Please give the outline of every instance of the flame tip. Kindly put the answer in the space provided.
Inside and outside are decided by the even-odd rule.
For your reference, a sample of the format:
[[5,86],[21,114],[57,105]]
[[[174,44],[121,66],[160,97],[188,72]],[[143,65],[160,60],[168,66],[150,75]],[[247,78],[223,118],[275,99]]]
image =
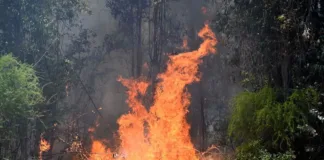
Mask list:
[[[201,75],[198,71],[198,65],[202,62],[201,58],[216,51],[215,47],[217,43],[215,35],[206,22],[205,25],[198,34],[203,40],[198,50],[183,53],[175,55],[169,55],[169,60],[165,71],[156,76],[160,81],[156,82],[152,104],[148,111],[143,103],[143,97],[151,83],[144,77],[124,79],[119,76],[118,81],[122,83],[128,90],[127,92],[128,96],[127,103],[131,109],[128,113],[121,116],[117,122],[119,126],[118,134],[120,141],[119,147],[113,152],[100,141],[93,141],[91,153],[103,153],[99,154],[91,155],[90,160],[98,160],[102,158],[106,160],[114,159],[114,155],[124,155],[124,158],[128,160],[183,160],[198,160],[199,156],[190,139],[189,132],[190,126],[186,120],[186,116],[189,111],[190,99],[191,96],[186,87],[190,83],[200,81]],[[182,47],[186,47],[187,43],[184,39]]]

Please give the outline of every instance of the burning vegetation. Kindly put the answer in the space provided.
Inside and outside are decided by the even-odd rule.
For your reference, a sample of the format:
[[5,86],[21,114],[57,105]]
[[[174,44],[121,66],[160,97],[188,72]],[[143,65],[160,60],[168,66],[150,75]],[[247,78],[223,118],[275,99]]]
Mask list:
[[[261,1],[219,0],[80,0],[69,1],[2,0],[0,4],[1,21],[0,26],[0,160],[192,160],[269,160],[324,160],[324,154],[324,11],[324,0],[300,0],[296,1],[268,0]],[[227,54],[205,57],[210,54],[216,54],[216,44],[218,52]],[[217,41],[215,35],[210,28],[218,31]],[[202,29],[200,28],[204,21],[208,21]],[[203,58],[207,60],[199,68]],[[204,73],[202,77],[198,70]]]
[[121,78],[117,79],[127,88],[128,99],[127,102],[131,110],[128,114],[121,116],[118,121],[119,127],[118,133],[121,144],[115,152],[117,154],[112,154],[111,149],[107,148],[101,141],[93,141],[92,146],[90,160],[108,160],[115,159],[138,160],[198,160],[200,156],[195,149],[191,141],[189,134],[190,127],[186,120],[186,116],[190,102],[190,93],[186,90],[186,85],[199,81],[198,66],[201,62],[201,58],[211,53],[215,54],[217,41],[215,35],[206,23],[204,27],[199,33],[199,37],[203,39],[203,42],[197,50],[179,54],[180,55],[169,56],[166,71],[158,75],[159,82],[157,84],[154,97],[154,102],[148,111],[139,97],[144,96],[148,87],[150,84],[143,77],[139,79],[127,79]]
[[40,139],[39,150],[39,160],[42,160],[42,156],[43,152],[47,152],[50,148],[50,144],[44,139],[42,135],[41,135]]

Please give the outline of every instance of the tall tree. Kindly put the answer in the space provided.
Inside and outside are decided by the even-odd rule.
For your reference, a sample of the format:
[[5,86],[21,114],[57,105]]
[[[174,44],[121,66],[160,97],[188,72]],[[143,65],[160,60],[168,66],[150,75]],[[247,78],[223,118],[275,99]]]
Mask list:
[[143,59],[142,42],[143,41],[142,34],[143,19],[145,18],[145,9],[147,9],[148,8],[150,4],[148,0],[120,0],[122,1],[107,0],[107,5],[111,10],[112,15],[119,21],[119,25],[122,29],[121,31],[127,34],[124,35],[130,35],[126,37],[130,39],[131,39],[132,48],[131,63],[131,70],[132,76],[137,77],[141,76],[141,71],[143,63]]
[[[72,81],[73,77],[71,73],[72,65],[64,56],[61,42],[66,30],[67,32],[69,28],[75,27],[76,23],[74,23],[78,16],[82,11],[86,11],[86,5],[83,0],[61,1],[54,1],[18,0],[14,1],[6,0],[0,0],[0,6],[1,13],[0,16],[0,54],[3,55],[12,52],[13,55],[23,62],[33,65],[36,70],[39,77],[46,103],[41,107],[43,111],[48,111],[43,113],[46,118],[39,116],[37,118],[39,124],[37,131],[32,133],[33,139],[27,139],[30,141],[37,141],[40,133],[48,126],[52,126],[56,123],[59,110],[58,103],[66,95],[65,88],[68,81]],[[18,152],[18,150],[7,148],[10,152],[15,153],[23,159],[35,155],[37,143],[30,148],[31,152]],[[37,128],[28,128],[25,126],[21,126],[22,132],[31,132]],[[26,145],[22,143],[16,143],[17,149],[22,149],[20,146]],[[34,120],[31,124],[25,124],[36,127]]]
[[42,92],[40,87],[38,78],[34,69],[31,65],[25,64],[20,62],[11,55],[6,55],[1,57],[0,58],[0,102],[1,100],[0,109],[0,157],[2,159],[24,159],[24,156],[29,154],[28,152],[32,151],[33,146],[30,146],[27,139],[33,138],[28,130],[33,130],[32,125],[29,125],[38,114],[38,106],[42,103],[43,99]]
[[[277,0],[273,1],[264,0],[260,1],[254,1],[236,0],[234,5],[229,6],[223,15],[221,21],[217,20],[217,24],[222,24],[224,32],[231,41],[228,45],[237,55],[233,62],[240,65],[242,71],[243,81],[247,89],[252,90],[258,90],[266,85],[270,86],[281,91],[281,101],[290,97],[295,89],[313,88],[322,95],[323,91],[323,84],[322,69],[323,63],[320,57],[323,57],[323,46],[324,42],[321,36],[324,30],[323,2],[316,0],[281,1]],[[322,143],[323,131],[323,122],[322,118],[323,107],[317,107],[308,111],[315,114],[308,116],[307,129],[294,140],[292,148],[297,152],[297,159],[321,159],[323,155],[321,153],[323,149]],[[322,106],[323,100],[322,96],[318,101],[318,105]],[[317,135],[310,134],[310,130],[315,131]]]

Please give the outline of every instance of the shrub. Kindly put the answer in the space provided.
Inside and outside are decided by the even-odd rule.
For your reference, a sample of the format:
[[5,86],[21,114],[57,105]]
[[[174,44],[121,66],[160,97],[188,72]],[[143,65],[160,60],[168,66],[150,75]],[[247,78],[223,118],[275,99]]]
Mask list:
[[12,128],[16,127],[17,124],[15,122],[19,119],[26,119],[35,116],[36,112],[34,106],[39,103],[43,100],[41,88],[39,86],[38,79],[32,66],[20,62],[10,54],[0,57],[0,134],[2,139],[11,134],[10,132]]

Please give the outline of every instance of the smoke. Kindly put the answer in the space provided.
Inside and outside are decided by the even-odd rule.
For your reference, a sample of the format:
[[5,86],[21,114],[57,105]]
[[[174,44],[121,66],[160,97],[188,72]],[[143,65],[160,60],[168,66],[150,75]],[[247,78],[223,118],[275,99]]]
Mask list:
[[[130,55],[120,50],[108,51],[105,50],[98,54],[104,55],[94,63],[90,64],[82,71],[82,78],[90,87],[93,91],[90,96],[94,99],[95,104],[102,116],[100,118],[94,111],[85,118],[94,124],[95,120],[99,120],[99,126],[96,131],[97,138],[103,138],[112,139],[113,133],[117,128],[116,120],[121,115],[127,111],[125,91],[124,87],[115,80],[121,75],[128,77],[130,69]],[[89,4],[92,15],[88,16],[84,15],[80,22],[86,27],[94,31],[97,36],[92,41],[92,49],[93,49],[101,45],[106,45],[105,36],[116,33],[117,29],[117,21],[111,16],[109,8],[106,7],[106,0],[97,0],[95,1],[89,1]],[[87,107],[89,112],[94,109],[92,105],[88,103]],[[75,103],[83,103],[82,101]]]
[[[229,103],[230,98],[240,89],[233,80],[234,75],[237,71],[228,64],[227,49],[219,45],[218,54],[205,58],[204,63],[200,68],[202,75],[201,82],[192,85],[188,88],[192,95],[190,110],[188,119],[191,124],[191,134],[193,141],[196,145],[197,149],[203,149],[212,143],[221,141],[224,137],[225,126],[228,113]],[[113,139],[113,132],[117,130],[117,125],[116,120],[124,113],[129,110],[125,102],[126,98],[125,89],[120,83],[116,81],[117,76],[130,77],[131,65],[131,52],[127,50],[115,50],[111,52],[101,53],[103,57],[84,67],[81,73],[81,79],[86,85],[88,89],[96,107],[100,108],[100,112],[104,117],[99,119],[100,126],[96,129],[96,138]],[[188,45],[191,50],[197,49],[201,41],[196,35],[203,25],[205,20],[210,18],[215,13],[211,13],[214,6],[201,0],[180,0],[169,3],[168,15],[175,21],[181,23],[182,29],[178,31],[180,35],[189,37],[189,41]],[[80,24],[85,28],[92,30],[97,36],[91,39],[91,46],[90,53],[85,53],[85,56],[92,54],[95,48],[105,43],[105,35],[117,32],[117,21],[111,16],[110,11],[105,5],[106,0],[88,1],[92,15],[81,15],[80,20]],[[79,119],[85,129],[94,125],[98,116],[95,112],[94,107],[83,87],[79,86],[70,91],[69,96],[66,100],[67,105],[82,108],[85,114]],[[143,43],[146,44],[149,39],[147,34],[148,28],[147,23],[143,23]],[[57,143],[57,149],[58,153],[65,146],[61,143]],[[207,7],[207,15],[202,14],[202,7]],[[148,46],[144,46],[143,51],[146,55]],[[80,30],[76,28],[73,33],[78,34]],[[65,39],[66,44],[70,43],[70,39]],[[143,63],[149,60],[144,58]],[[69,126],[65,126],[61,129],[63,130]],[[221,31],[216,31],[216,35],[219,40],[217,33]],[[69,121],[70,116],[65,119]],[[205,145],[204,141],[209,141]],[[172,46],[175,48],[180,46]],[[202,132],[207,130],[207,133]]]
[[[94,1],[88,1],[89,8],[91,12],[91,15],[85,14],[80,15],[79,24],[83,28],[77,27],[71,29],[73,30],[63,30],[61,31],[70,35],[76,35],[80,34],[82,30],[86,29],[92,31],[94,36],[89,37],[90,45],[87,52],[82,54],[83,57],[93,57],[98,54],[99,59],[85,59],[91,62],[84,65],[80,74],[79,72],[71,73],[79,75],[86,88],[85,88],[79,83],[75,86],[69,86],[69,96],[59,104],[69,110],[70,110],[63,120],[61,118],[61,124],[56,130],[56,136],[60,138],[54,143],[53,153],[59,153],[67,149],[74,140],[85,139],[90,138],[87,129],[94,126],[98,119],[99,125],[97,129],[96,138],[112,139],[113,135],[113,132],[117,130],[117,126],[116,121],[118,117],[127,111],[125,91],[124,87],[118,82],[115,80],[121,75],[129,78],[130,64],[130,56],[123,51],[117,50],[110,52],[106,52],[106,50],[102,50],[98,53],[97,49],[105,45],[105,39],[106,35],[110,35],[117,32],[117,21],[111,16],[110,11],[106,6],[106,0],[96,0]],[[63,45],[62,48],[67,52],[72,43],[72,38],[66,35],[62,41]],[[93,107],[97,107],[102,116],[100,118]],[[73,125],[78,120],[78,126]],[[67,134],[66,135],[65,131],[73,131]],[[71,159],[68,154],[65,158]],[[89,95],[93,101],[93,104],[89,98]],[[70,129],[74,127],[77,129]]]
[[[213,144],[224,145],[226,136],[227,126],[227,117],[229,116],[230,108],[230,101],[233,96],[241,90],[241,88],[238,82],[239,72],[238,68],[233,67],[229,62],[231,58],[231,54],[229,50],[220,43],[217,46],[218,50],[218,54],[209,56],[204,59],[204,63],[199,67],[202,74],[201,82],[190,85],[189,90],[192,95],[188,118],[191,125],[191,135],[197,149],[203,150],[207,147]],[[226,5],[224,1],[219,1],[207,2],[200,0],[193,0],[187,1],[183,0],[176,2],[172,6],[172,10],[176,13],[173,13],[177,19],[185,24],[185,33],[189,38],[189,47],[192,49],[196,49],[200,43],[200,39],[196,36],[198,31],[206,20],[209,21],[217,19],[218,13],[225,13]],[[218,35],[223,35],[222,31],[215,30],[216,36],[219,41],[222,41],[222,37]]]

